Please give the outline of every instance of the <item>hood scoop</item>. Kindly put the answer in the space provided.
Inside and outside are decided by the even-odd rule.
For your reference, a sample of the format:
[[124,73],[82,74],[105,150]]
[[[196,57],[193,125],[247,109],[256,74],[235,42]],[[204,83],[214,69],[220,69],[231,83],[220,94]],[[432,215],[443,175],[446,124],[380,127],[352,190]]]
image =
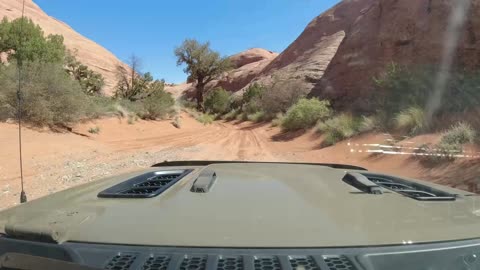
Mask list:
[[205,170],[201,172],[199,176],[192,185],[191,192],[198,193],[208,193],[211,189],[215,182],[217,178],[216,173],[213,171],[209,170]]
[[398,193],[407,197],[421,201],[456,201],[457,195],[453,194],[421,184],[396,177],[377,174],[365,173],[347,173],[342,181],[364,192],[375,194],[381,194],[383,193],[382,189]]
[[192,171],[190,170],[174,170],[170,171],[159,171],[146,173],[132,178],[126,181],[111,187],[97,194],[99,198],[151,198],[157,196],[166,190]]

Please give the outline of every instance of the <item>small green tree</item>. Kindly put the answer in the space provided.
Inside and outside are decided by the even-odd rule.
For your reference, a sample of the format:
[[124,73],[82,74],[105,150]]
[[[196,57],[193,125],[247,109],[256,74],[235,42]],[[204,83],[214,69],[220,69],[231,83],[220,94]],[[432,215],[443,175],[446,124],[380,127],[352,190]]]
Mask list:
[[203,99],[206,84],[220,76],[231,68],[231,64],[228,58],[224,57],[221,57],[219,53],[212,50],[208,42],[203,44],[193,39],[186,39],[182,45],[176,48],[174,52],[177,59],[177,65],[187,64],[184,70],[189,76],[190,80],[196,81],[196,92],[197,108],[202,111],[204,111],[203,104]]
[[86,66],[77,60],[74,54],[68,53],[65,59],[65,68],[66,72],[72,76],[72,77],[79,82],[82,89],[86,94],[92,95],[96,95],[100,94],[103,87],[105,83],[103,76],[99,73],[93,71]]
[[208,92],[207,96],[205,100],[204,105],[205,108],[208,112],[222,114],[227,112],[229,108],[230,102],[230,98],[231,94],[227,91],[224,89],[220,87],[221,88],[216,88]]
[[141,72],[141,60],[136,55],[132,55],[129,60],[129,64],[130,68],[128,68],[123,65],[118,65],[116,74],[117,78],[117,83],[115,93],[115,97],[127,99],[133,101],[139,100],[147,97],[160,88],[163,90],[164,84],[165,82],[162,80],[154,80],[154,79],[150,72],[144,73]]
[[63,36],[59,35],[48,35],[46,38],[41,28],[30,19],[26,18],[20,18],[9,21],[5,16],[0,23],[0,52],[8,54],[8,61],[12,61],[13,59],[20,63],[26,61],[36,61],[48,63],[59,63],[63,61],[65,56],[65,49]]

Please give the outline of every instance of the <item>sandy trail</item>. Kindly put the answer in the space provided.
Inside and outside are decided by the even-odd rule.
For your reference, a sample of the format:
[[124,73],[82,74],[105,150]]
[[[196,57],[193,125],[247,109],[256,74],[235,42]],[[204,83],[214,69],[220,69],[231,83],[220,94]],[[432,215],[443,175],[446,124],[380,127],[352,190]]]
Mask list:
[[[25,188],[30,200],[73,186],[111,175],[146,167],[165,160],[240,160],[344,163],[366,167],[372,170],[412,177],[416,177],[465,188],[465,181],[475,181],[480,174],[480,162],[476,160],[463,160],[443,166],[432,168],[423,166],[417,161],[405,156],[375,156],[362,152],[352,150],[356,144],[385,142],[386,138],[384,134],[369,134],[326,148],[320,148],[322,137],[312,132],[284,133],[266,123],[255,123],[218,122],[205,126],[199,123],[184,112],[181,116],[182,128],[177,130],[169,121],[138,121],[132,125],[127,123],[126,119],[111,118],[80,124],[74,128],[74,133],[56,133],[44,130],[24,129],[24,154]],[[16,125],[0,123],[0,209],[17,204],[20,188],[18,158],[18,129]],[[436,140],[438,136],[427,135],[412,139],[412,143],[419,144]],[[99,134],[88,134],[89,129],[97,126],[101,129]],[[457,179],[454,184],[451,179]]]

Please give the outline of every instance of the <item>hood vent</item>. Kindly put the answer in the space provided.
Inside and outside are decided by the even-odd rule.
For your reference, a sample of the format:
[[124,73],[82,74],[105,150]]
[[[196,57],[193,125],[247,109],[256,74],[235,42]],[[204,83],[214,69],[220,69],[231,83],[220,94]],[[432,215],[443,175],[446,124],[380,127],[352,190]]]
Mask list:
[[456,200],[456,195],[445,192],[431,187],[410,181],[405,180],[400,178],[389,176],[372,174],[362,173],[365,177],[372,182],[379,186],[391,191],[393,191],[403,195],[417,200],[426,201],[452,201]]
[[198,193],[208,193],[211,189],[216,180],[217,177],[215,172],[210,170],[206,170],[201,172],[199,176],[195,181],[193,185],[192,184],[191,192]]
[[177,182],[192,171],[190,170],[176,170],[172,171],[161,171],[146,173],[132,178],[126,181],[105,190],[99,193],[97,197],[104,198],[149,198],[157,196]]

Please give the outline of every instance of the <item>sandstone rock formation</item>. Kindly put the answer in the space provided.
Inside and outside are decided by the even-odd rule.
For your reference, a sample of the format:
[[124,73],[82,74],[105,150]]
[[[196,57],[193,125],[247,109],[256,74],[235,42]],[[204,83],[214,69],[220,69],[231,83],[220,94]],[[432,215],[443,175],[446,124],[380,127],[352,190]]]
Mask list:
[[[31,19],[36,23],[40,25],[46,34],[59,34],[64,36],[64,42],[67,48],[73,51],[77,49],[77,58],[83,63],[88,66],[93,70],[100,73],[104,76],[106,84],[104,90],[105,94],[111,95],[116,82],[115,74],[116,66],[123,63],[109,51],[91,40],[78,33],[66,24],[48,15],[37,5],[31,0],[26,0],[25,12],[25,16]],[[21,17],[22,5],[22,0],[0,0],[0,17],[6,17],[10,19]]]
[[[351,0],[344,1],[313,20],[302,35],[285,51],[292,55],[304,46],[321,42],[321,36],[326,35],[333,35],[341,31],[345,32],[345,37],[338,49],[321,80],[316,82],[311,95],[331,98],[338,107],[344,108],[351,106],[366,110],[370,109],[368,100],[374,95],[373,78],[383,72],[386,66],[393,62],[410,66],[437,66],[441,61],[446,42],[446,30],[448,26],[450,16],[456,4],[467,1],[447,0],[434,1],[427,0]],[[460,38],[456,41],[458,45],[454,59],[454,66],[464,68],[480,68],[480,0],[467,0],[472,4],[465,15],[465,25],[461,28]]]

